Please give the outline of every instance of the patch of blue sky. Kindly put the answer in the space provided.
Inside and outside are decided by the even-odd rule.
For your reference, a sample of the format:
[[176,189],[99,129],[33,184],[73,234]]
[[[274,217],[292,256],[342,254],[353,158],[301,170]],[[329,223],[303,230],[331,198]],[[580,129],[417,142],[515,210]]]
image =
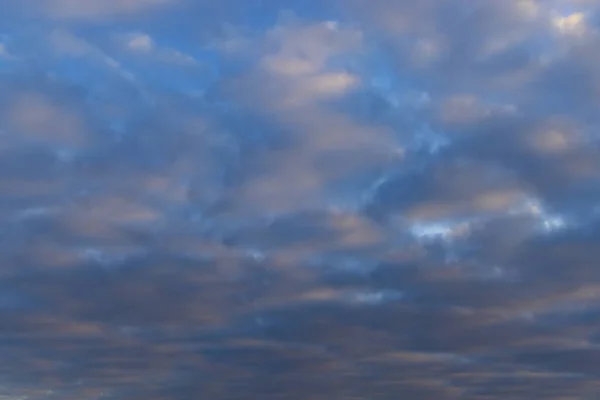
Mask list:
[[213,73],[202,71],[192,71],[183,69],[177,66],[162,66],[154,65],[148,66],[143,64],[135,66],[128,64],[124,64],[127,68],[136,78],[140,82],[149,90],[153,91],[166,92],[185,94],[193,94],[204,93],[217,79]]
[[0,74],[8,74],[12,73],[17,70],[18,70],[18,67],[12,62],[8,60],[1,58],[0,59]]
[[375,42],[371,43],[364,43],[369,50],[362,57],[360,63],[360,74],[367,87],[379,94],[388,101],[390,105],[397,107],[401,105],[401,101],[400,97],[411,91],[418,91],[421,86],[416,76],[409,70],[403,70],[399,68],[383,46]]
[[251,31],[262,32],[270,29],[278,23],[283,15],[293,15],[304,20],[321,20],[328,18],[334,18],[338,13],[333,3],[316,0],[308,0],[300,2],[267,0],[240,2],[233,2],[226,0],[221,3],[211,2],[187,2],[162,12],[160,18],[138,18],[132,26],[131,21],[112,22],[108,25],[100,25],[104,29],[108,28],[114,31],[120,31],[129,30],[134,27],[139,30],[160,38],[163,44],[176,48],[182,51],[187,47],[189,54],[194,54],[193,48],[198,45],[202,45],[221,33],[225,26],[232,25],[245,28]]
[[446,147],[450,145],[451,141],[449,137],[442,132],[437,131],[431,128],[428,124],[425,123],[415,131],[412,142],[409,146],[410,149],[419,152],[424,150],[427,153],[431,155],[436,155]]
[[[98,125],[113,129],[117,133],[121,133],[126,125],[128,120],[148,110],[151,106],[146,95],[135,83],[121,77],[116,72],[101,65],[94,64],[82,59],[62,58],[48,67],[47,70],[53,77],[64,85],[79,88],[84,95],[84,100],[90,117],[95,118]],[[121,114],[126,115],[126,119],[108,119],[104,109],[118,104],[122,105]]]
[[114,71],[107,70],[104,65],[96,65],[84,59],[76,59],[69,57],[62,57],[55,62],[51,63],[46,66],[47,71],[57,78],[74,85],[79,85],[85,88],[89,91],[93,91],[96,88],[100,88],[105,87],[107,78],[114,77]]
[[422,90],[418,80],[413,75],[410,70],[401,70],[395,67],[393,62],[383,50],[373,45],[373,49],[364,54],[354,54],[337,58],[334,65],[342,67],[345,60],[351,71],[359,76],[361,85],[338,102],[338,107],[358,122],[366,124],[376,124],[390,127],[396,133],[399,145],[406,149],[411,150],[427,148],[427,152],[434,154],[449,143],[443,134],[434,131],[428,124],[424,112],[431,101],[429,94]]

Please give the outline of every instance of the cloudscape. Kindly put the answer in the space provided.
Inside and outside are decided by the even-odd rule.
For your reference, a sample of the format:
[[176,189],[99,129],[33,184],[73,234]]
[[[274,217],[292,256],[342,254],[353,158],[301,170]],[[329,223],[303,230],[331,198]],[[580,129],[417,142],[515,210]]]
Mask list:
[[596,399],[600,390],[600,0],[0,0],[0,398],[8,400],[345,399],[467,400]]

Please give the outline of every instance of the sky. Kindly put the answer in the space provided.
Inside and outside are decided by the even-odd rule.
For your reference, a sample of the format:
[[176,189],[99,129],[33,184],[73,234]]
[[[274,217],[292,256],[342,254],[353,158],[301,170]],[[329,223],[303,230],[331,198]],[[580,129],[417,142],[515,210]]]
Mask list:
[[461,400],[595,399],[600,391],[600,0],[43,0],[0,0],[0,400],[352,399]]

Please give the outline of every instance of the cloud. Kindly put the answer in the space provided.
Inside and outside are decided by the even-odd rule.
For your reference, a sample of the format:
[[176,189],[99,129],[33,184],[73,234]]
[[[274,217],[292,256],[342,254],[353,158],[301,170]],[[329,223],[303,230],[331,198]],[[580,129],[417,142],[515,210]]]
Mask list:
[[[266,149],[260,159],[245,173],[247,177],[233,195],[236,203],[245,207],[267,206],[270,212],[278,213],[326,206],[336,201],[328,192],[333,185],[344,184],[356,172],[364,168],[366,173],[374,171],[383,164],[392,162],[402,152],[399,145],[394,150],[394,136],[385,127],[359,123],[326,103],[349,97],[355,89],[361,86],[360,77],[345,70],[331,65],[334,58],[351,56],[361,50],[361,33],[350,28],[338,27],[330,22],[308,23],[299,20],[289,23],[283,23],[268,31],[263,39],[247,46],[252,49],[270,48],[274,49],[258,56],[256,64],[250,66],[246,74],[223,83],[226,98],[239,104],[250,112],[259,115],[273,115],[269,122],[274,128],[286,133],[277,140],[282,144],[273,150]],[[268,168],[272,163],[280,166],[276,169]]]
[[83,124],[76,114],[71,114],[62,110],[54,105],[47,99],[34,93],[32,94],[21,94],[12,100],[13,103],[7,112],[4,118],[9,121],[10,127],[6,129],[16,130],[22,138],[30,137],[31,139],[57,145],[77,147],[81,146],[84,142],[86,134]]
[[146,52],[150,51],[154,48],[154,44],[152,38],[146,34],[140,34],[131,35],[127,43],[127,45],[131,50],[135,51]]
[[138,32],[125,35],[124,39],[126,48],[132,52],[138,54],[151,56],[157,60],[171,64],[186,66],[193,66],[197,65],[196,60],[191,56],[183,53],[174,49],[163,47],[158,47],[152,38],[146,34]]
[[30,13],[34,2],[16,3],[0,0],[7,33],[1,40],[19,63],[0,63],[0,350],[7,361],[0,364],[2,391],[34,399],[297,398],[395,398],[399,392],[408,399],[594,398],[598,385],[599,225],[598,3],[591,0],[440,1],[376,0],[195,3],[183,1],[39,1],[35,26]]

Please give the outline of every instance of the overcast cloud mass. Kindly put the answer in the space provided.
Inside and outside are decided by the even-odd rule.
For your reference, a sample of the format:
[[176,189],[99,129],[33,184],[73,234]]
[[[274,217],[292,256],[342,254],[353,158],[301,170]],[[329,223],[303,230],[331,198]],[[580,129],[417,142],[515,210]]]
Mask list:
[[600,0],[0,0],[0,398],[8,400],[349,399],[464,400],[597,399],[600,392]]

